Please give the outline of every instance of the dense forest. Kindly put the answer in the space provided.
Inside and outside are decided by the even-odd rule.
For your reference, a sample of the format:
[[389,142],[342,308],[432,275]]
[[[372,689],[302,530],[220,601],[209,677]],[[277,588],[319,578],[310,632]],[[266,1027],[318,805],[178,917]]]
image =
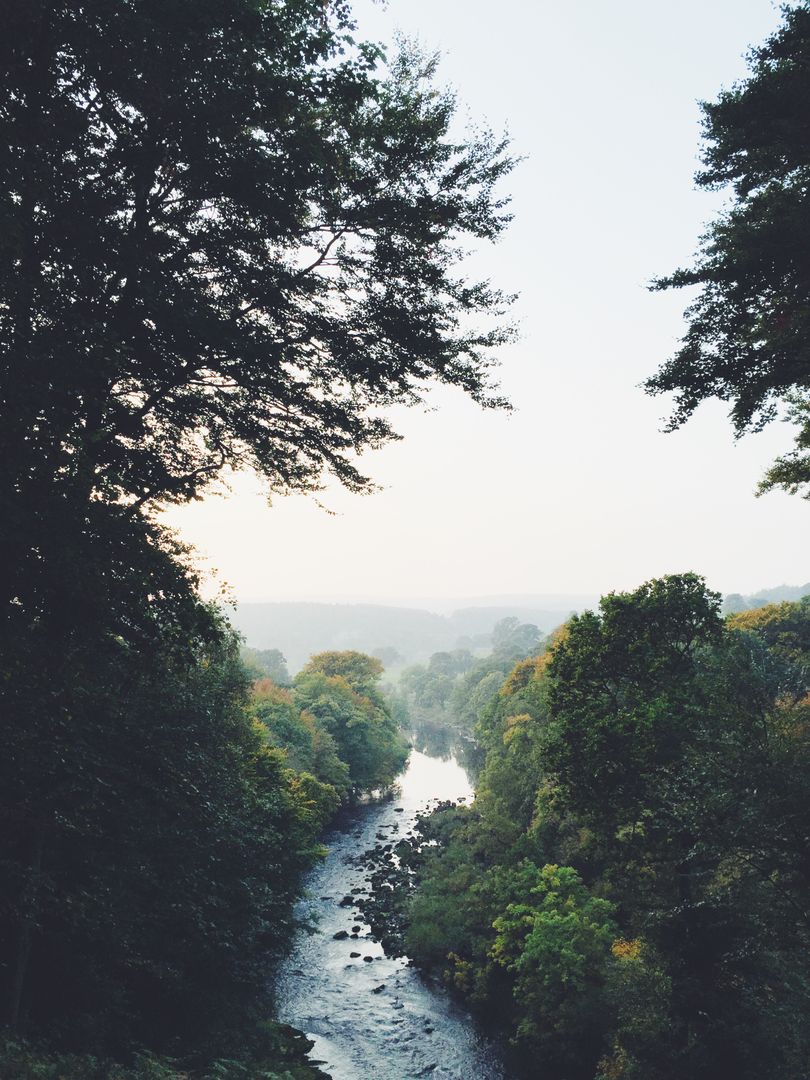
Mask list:
[[[298,1034],[268,1022],[267,977],[294,930],[293,900],[300,894],[303,874],[322,853],[319,837],[340,806],[390,785],[404,764],[408,750],[379,688],[382,664],[360,653],[325,653],[313,656],[289,689],[255,675],[240,661],[238,639],[217,621],[201,625],[199,641],[184,641],[178,656],[151,656],[145,671],[119,661],[113,669],[96,654],[83,675],[115,680],[104,694],[96,684],[95,714],[48,746],[28,749],[45,775],[4,776],[6,796],[30,799],[30,818],[41,817],[28,869],[11,834],[3,842],[3,859],[19,892],[18,936],[9,933],[4,942],[12,991],[12,1029],[37,1032],[70,1051],[89,1045],[100,1052],[125,1046],[148,1047],[193,1060],[230,1059],[228,1076],[254,1075],[253,1070],[296,1068],[300,1077],[314,1076],[304,1058],[308,1043]],[[13,1037],[0,1046],[0,1065],[8,1076],[107,1077],[111,1061],[63,1053],[44,1062]],[[131,1072],[120,1066],[115,1076],[175,1076],[171,1066],[139,1051]],[[13,745],[18,766],[26,747]]]
[[486,752],[474,806],[443,809],[425,820],[400,886],[414,890],[405,905],[404,949],[484,1015],[509,1031],[520,1058],[552,1075],[603,1080],[627,1078],[802,1077],[810,1060],[808,924],[807,806],[810,799],[810,599],[772,605],[722,619],[719,598],[694,574],[651,581],[634,592],[603,597],[599,610],[575,617],[556,632],[538,654],[521,661],[477,709],[474,731]]
[[[423,817],[417,837],[397,845],[396,935],[403,950],[512,1041],[517,1065],[558,1080],[806,1080],[810,1074],[810,837],[810,599],[727,605],[693,572],[657,578],[633,591],[611,593],[549,634],[513,615],[409,663],[385,640],[376,654],[326,647],[291,675],[277,639],[247,649],[219,607],[202,599],[196,557],[161,521],[160,508],[201,498],[226,471],[251,469],[272,493],[316,493],[330,477],[357,494],[373,489],[359,457],[397,438],[390,407],[421,404],[432,384],[456,388],[486,409],[509,410],[493,378],[499,348],[514,336],[508,294],[466,273],[465,252],[497,240],[511,218],[501,186],[515,164],[507,139],[477,127],[461,135],[456,99],[436,83],[437,60],[406,41],[389,53],[359,39],[345,0],[9,0],[0,48],[0,403],[0,725],[0,1077],[17,1080],[311,1080],[322,1075],[303,1034],[273,1020],[272,975],[299,924],[295,906],[336,812],[392,785],[407,759],[406,728],[426,742],[441,732],[473,749],[477,798]],[[807,496],[810,482],[810,201],[810,5],[785,7],[779,31],[751,54],[749,78],[704,106],[704,187],[731,187],[732,203],[707,230],[695,265],[658,281],[655,288],[694,288],[685,341],[645,388],[675,395],[674,428],[708,398],[728,402],[737,435],[785,417],[796,426],[795,448],[772,463],[760,486]]]

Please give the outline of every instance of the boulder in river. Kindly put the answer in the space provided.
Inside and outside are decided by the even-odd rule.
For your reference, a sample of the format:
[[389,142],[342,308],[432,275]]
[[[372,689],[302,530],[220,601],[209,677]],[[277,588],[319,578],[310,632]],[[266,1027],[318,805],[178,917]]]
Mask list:
[[333,934],[333,939],[338,940],[343,940],[349,937],[348,931],[344,930],[341,930]]

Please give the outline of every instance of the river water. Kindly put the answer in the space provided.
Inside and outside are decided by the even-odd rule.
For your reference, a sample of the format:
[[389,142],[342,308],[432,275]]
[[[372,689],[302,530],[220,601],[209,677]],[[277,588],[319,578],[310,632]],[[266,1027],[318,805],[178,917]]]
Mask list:
[[[427,983],[406,959],[386,957],[381,945],[371,940],[370,931],[356,907],[340,906],[340,901],[354,890],[369,888],[368,873],[356,857],[375,846],[379,832],[394,842],[410,832],[417,815],[440,800],[471,799],[473,792],[466,774],[453,757],[443,760],[413,750],[393,800],[361,806],[325,839],[329,856],[308,876],[308,899],[303,901],[298,914],[318,927],[316,933],[298,932],[276,983],[277,1017],[306,1032],[315,1044],[310,1056],[325,1063],[322,1067],[336,1080],[412,1080],[424,1076],[443,1080],[508,1080],[496,1045],[477,1029],[472,1019],[442,989]],[[359,926],[358,937],[336,940],[332,935]]]

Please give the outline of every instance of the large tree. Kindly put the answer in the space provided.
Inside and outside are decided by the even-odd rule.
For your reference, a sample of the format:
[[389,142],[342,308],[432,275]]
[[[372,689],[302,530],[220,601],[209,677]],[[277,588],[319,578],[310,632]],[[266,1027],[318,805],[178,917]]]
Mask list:
[[781,413],[799,425],[795,450],[778,459],[766,475],[759,490],[778,488],[810,497],[810,192],[810,125],[810,5],[804,1],[784,10],[784,23],[765,44],[750,53],[750,77],[703,106],[704,168],[697,176],[698,185],[708,189],[731,187],[735,201],[706,230],[695,265],[656,282],[657,289],[699,286],[698,295],[687,310],[688,329],[679,351],[645,384],[649,393],[676,392],[676,402],[669,429],[680,426],[704,400],[715,397],[729,403],[736,435],[758,429]]
[[492,188],[510,165],[503,142],[485,133],[461,142],[451,136],[454,98],[432,87],[434,61],[405,46],[388,66],[377,48],[352,43],[347,5],[319,0],[119,0],[11,0],[0,47],[4,97],[0,110],[0,198],[4,237],[0,251],[0,396],[7,414],[0,451],[12,483],[75,484],[82,493],[135,505],[194,497],[225,465],[255,467],[275,489],[310,489],[327,469],[355,490],[368,486],[352,456],[394,435],[379,409],[393,402],[415,402],[430,380],[459,385],[483,404],[500,404],[487,378],[492,349],[508,332],[479,317],[502,310],[505,297],[458,272],[459,240],[494,239],[508,219]]

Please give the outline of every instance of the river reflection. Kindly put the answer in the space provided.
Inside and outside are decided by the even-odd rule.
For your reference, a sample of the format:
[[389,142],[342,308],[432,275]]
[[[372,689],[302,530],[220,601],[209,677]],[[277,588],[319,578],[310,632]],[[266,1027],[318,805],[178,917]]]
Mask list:
[[[473,791],[468,776],[453,756],[438,758],[413,750],[393,800],[362,806],[325,839],[330,853],[308,878],[309,900],[303,903],[299,914],[317,924],[316,934],[298,933],[276,984],[278,1018],[305,1031],[316,1042],[311,1056],[320,1060],[335,1080],[408,1080],[422,1076],[448,1080],[506,1080],[497,1046],[477,1029],[471,1018],[443,990],[426,984],[407,960],[387,958],[380,944],[371,940],[370,930],[355,906],[341,906],[340,900],[369,890],[367,869],[356,864],[356,856],[375,845],[378,832],[395,840],[410,834],[417,814],[441,800],[472,799]],[[333,934],[358,928],[356,937],[335,939]]]

